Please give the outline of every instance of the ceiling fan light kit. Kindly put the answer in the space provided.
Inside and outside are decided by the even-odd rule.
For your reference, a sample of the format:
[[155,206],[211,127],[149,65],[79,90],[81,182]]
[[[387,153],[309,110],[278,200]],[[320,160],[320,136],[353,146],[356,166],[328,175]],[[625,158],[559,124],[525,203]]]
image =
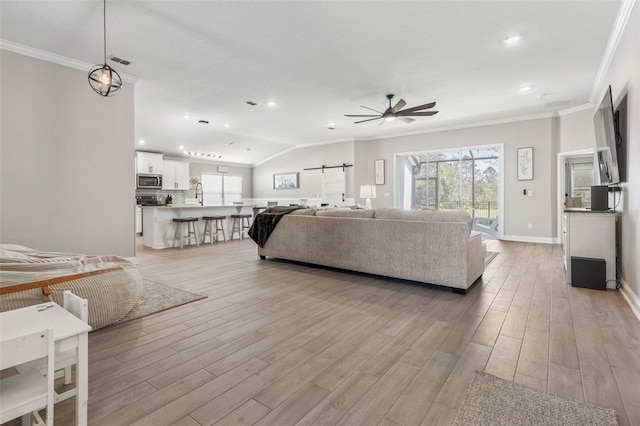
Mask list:
[[111,67],[107,65],[106,46],[106,0],[103,0],[103,35],[104,57],[104,64],[99,64],[90,69],[88,76],[88,80],[91,87],[95,92],[104,97],[112,96],[118,93],[122,86],[122,80],[119,74]]
[[423,111],[423,110],[435,107],[436,102],[425,104],[410,108],[402,109],[407,103],[401,98],[394,106],[391,105],[391,101],[395,95],[389,94],[385,97],[387,97],[389,104],[388,108],[384,112],[380,112],[372,108],[361,106],[366,109],[376,112],[378,114],[360,115],[354,115],[346,114],[345,117],[350,117],[365,118],[362,120],[354,122],[355,124],[382,119],[385,121],[391,121],[397,118],[406,123],[411,123],[416,120],[410,117],[423,116],[432,116],[438,113],[438,111]]

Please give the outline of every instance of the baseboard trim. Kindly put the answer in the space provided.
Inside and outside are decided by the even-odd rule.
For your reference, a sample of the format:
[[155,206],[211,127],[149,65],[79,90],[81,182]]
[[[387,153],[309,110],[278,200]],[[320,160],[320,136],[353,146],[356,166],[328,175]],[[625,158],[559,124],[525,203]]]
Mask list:
[[640,298],[634,294],[624,280],[621,279],[622,286],[621,289],[621,293],[624,299],[626,300],[635,316],[640,320]]
[[526,236],[508,235],[504,235],[499,239],[507,241],[522,242],[538,243],[549,244],[553,244],[557,243],[556,239],[548,237],[536,237]]

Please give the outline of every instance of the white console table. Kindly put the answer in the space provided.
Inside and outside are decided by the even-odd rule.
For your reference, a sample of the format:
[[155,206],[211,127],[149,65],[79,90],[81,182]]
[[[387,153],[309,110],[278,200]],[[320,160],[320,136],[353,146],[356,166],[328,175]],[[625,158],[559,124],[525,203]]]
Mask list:
[[564,213],[563,242],[563,252],[567,283],[572,283],[571,262],[571,257],[578,257],[604,259],[606,263],[606,271],[607,289],[616,289],[616,232],[617,212],[598,212],[585,209],[567,209]]

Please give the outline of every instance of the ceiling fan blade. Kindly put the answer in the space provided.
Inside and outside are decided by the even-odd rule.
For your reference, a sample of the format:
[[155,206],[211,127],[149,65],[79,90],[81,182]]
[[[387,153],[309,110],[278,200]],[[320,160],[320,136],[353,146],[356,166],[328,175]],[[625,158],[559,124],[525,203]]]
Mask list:
[[372,108],[371,108],[361,105],[361,107],[375,112],[381,115],[383,114],[383,113],[379,111]]
[[391,110],[394,114],[401,110],[406,104],[406,102],[402,99],[401,98]]
[[347,117],[379,117],[382,115],[344,115]]
[[438,113],[438,111],[434,111],[416,112],[410,112],[406,113],[402,111],[397,114],[398,117],[407,116],[432,116]]
[[400,120],[401,120],[406,123],[411,123],[415,121],[415,119],[408,117],[404,116],[400,116],[396,118]]
[[436,104],[436,102],[432,102],[430,103],[418,106],[405,109],[406,110],[399,111],[399,113],[410,112],[416,111],[420,110],[433,108]]
[[369,121],[377,120],[382,118],[384,117],[375,117],[377,118],[373,118],[359,121],[354,122],[354,124],[357,124]]

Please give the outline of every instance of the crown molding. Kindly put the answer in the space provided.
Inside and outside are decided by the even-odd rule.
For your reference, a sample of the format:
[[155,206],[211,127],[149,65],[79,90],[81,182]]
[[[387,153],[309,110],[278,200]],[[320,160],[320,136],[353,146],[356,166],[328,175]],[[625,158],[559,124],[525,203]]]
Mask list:
[[[38,59],[54,63],[87,72],[96,64],[89,64],[84,62],[59,55],[6,40],[0,38],[0,48],[9,51]],[[136,76],[119,72],[119,74],[124,82],[134,84],[140,79]]]
[[570,114],[576,113],[582,111],[592,109],[596,106],[590,103],[585,103],[587,104],[584,104],[573,107],[558,111],[557,115],[560,116],[564,116]]
[[636,0],[623,0],[617,15],[605,52],[593,83],[589,98],[590,104],[595,104],[599,94],[605,76],[609,69],[612,60],[636,2]]

